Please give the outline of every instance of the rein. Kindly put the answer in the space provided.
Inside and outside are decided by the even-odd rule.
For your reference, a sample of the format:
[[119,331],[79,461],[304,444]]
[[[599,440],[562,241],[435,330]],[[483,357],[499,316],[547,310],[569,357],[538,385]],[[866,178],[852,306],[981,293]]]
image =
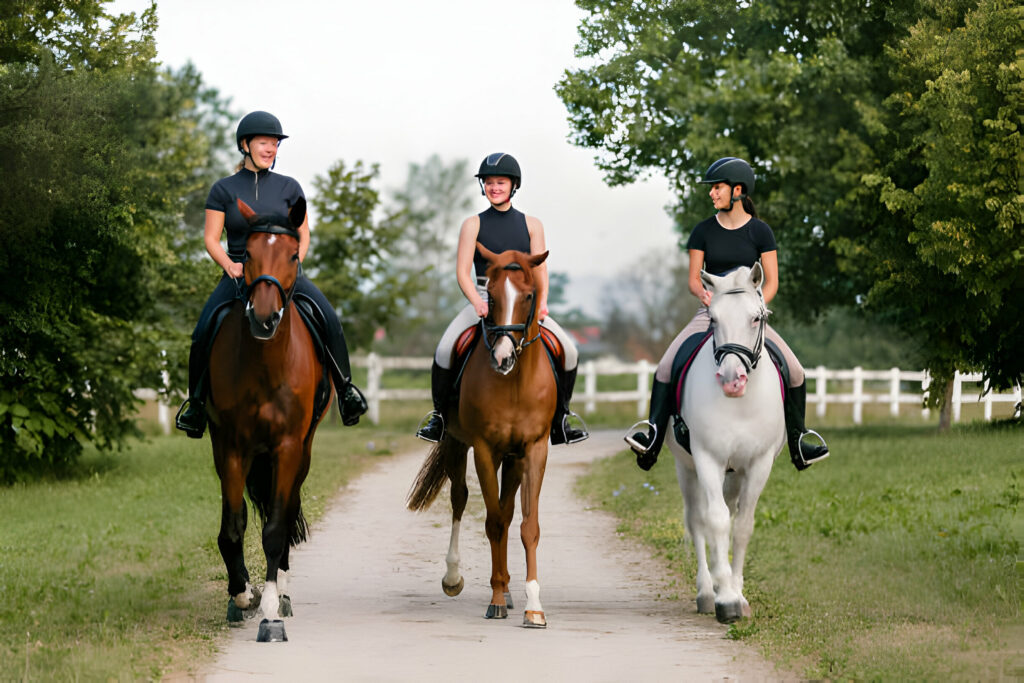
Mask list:
[[[765,306],[762,299],[761,311],[758,319],[759,323],[756,341],[753,349],[737,343],[726,343],[718,346],[714,335],[712,338],[712,347],[716,364],[721,365],[722,361],[726,355],[732,354],[737,356],[748,373],[756,368],[763,350],[766,322],[770,312]],[[742,294],[748,291],[744,289],[732,289],[722,294]]]

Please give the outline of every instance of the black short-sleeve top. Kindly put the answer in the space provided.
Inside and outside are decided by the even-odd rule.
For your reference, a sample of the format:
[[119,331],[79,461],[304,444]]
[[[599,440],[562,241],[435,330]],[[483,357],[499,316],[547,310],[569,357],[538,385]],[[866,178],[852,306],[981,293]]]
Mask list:
[[249,225],[238,210],[236,200],[241,199],[258,214],[287,214],[289,210],[304,194],[300,184],[292,178],[266,170],[255,173],[243,168],[235,174],[218,180],[212,187],[206,201],[205,208],[225,213],[225,231],[227,235],[227,253],[233,261],[239,262],[243,261]]
[[721,226],[716,217],[713,216],[697,224],[687,241],[687,249],[696,249],[704,252],[704,269],[711,274],[720,275],[740,266],[752,267],[761,257],[763,253],[776,250],[777,246],[772,229],[764,222],[756,218],[751,218],[748,222],[736,229],[727,229]]

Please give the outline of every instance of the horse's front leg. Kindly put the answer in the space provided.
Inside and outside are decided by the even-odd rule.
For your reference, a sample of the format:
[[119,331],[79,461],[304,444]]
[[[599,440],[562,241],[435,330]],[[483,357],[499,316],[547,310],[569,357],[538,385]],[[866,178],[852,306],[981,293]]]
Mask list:
[[442,588],[446,595],[453,597],[461,593],[464,587],[464,579],[461,575],[460,564],[459,540],[461,521],[468,499],[468,487],[466,481],[466,470],[467,460],[465,446],[456,449],[452,446],[451,454],[445,461],[445,470],[450,482],[450,494],[452,510],[452,521],[449,547],[446,557],[447,572],[442,580]]
[[723,495],[724,467],[701,448],[691,436],[691,444],[696,469],[706,506],[706,525],[707,537],[710,553],[710,571],[715,589],[715,613],[718,620],[723,623],[730,623],[742,617],[742,596],[735,586],[729,557],[731,520],[728,506]]
[[691,456],[680,448],[675,448],[677,477],[684,501],[684,521],[687,532],[692,541],[697,562],[696,579],[696,600],[698,613],[707,614],[714,612],[715,593],[712,578],[709,570],[706,549],[706,499]]
[[502,542],[502,537],[507,533],[500,502],[500,495],[497,477],[497,464],[492,450],[489,445],[479,442],[474,445],[474,457],[477,473],[486,510],[485,530],[490,544],[492,565],[492,571],[490,583],[492,590],[492,597],[484,618],[507,618],[507,609],[504,594],[507,589],[506,578],[506,559],[503,555],[505,546]]
[[746,552],[754,527],[754,516],[757,502],[770,474],[774,454],[770,453],[754,463],[737,483],[737,490],[734,500],[735,515],[733,519],[732,538],[732,562],[731,566],[734,585],[740,594],[742,617],[749,617],[753,615],[748,602],[742,594],[743,586],[743,574]]
[[537,566],[537,548],[540,536],[539,515],[539,498],[546,465],[548,451],[547,434],[545,438],[528,445],[526,449],[521,498],[522,511],[521,536],[526,555],[526,586],[527,600],[524,615],[524,626],[532,628],[545,628],[547,624],[543,608],[539,598],[540,591]]
[[247,522],[247,509],[244,496],[246,465],[239,453],[230,451],[225,447],[217,445],[215,449],[215,464],[221,484],[222,506],[221,524],[217,542],[227,571],[229,599],[227,617],[228,623],[240,623],[243,619],[243,611],[254,606],[254,595],[245,563],[243,545]]

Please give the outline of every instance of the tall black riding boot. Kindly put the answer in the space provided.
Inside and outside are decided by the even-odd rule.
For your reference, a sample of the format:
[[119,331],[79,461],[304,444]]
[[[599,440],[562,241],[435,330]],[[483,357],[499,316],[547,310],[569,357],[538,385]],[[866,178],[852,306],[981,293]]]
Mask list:
[[636,455],[637,465],[645,471],[650,470],[656,462],[667,432],[669,418],[673,410],[673,404],[670,384],[661,382],[655,379],[653,383],[650,402],[650,411],[649,420],[638,422],[629,431],[645,424],[649,427],[647,432],[635,432],[631,436],[628,432],[624,439]]
[[177,413],[175,420],[176,428],[185,432],[191,438],[202,438],[208,418],[205,409],[205,382],[206,368],[203,359],[204,352],[199,348],[206,345],[194,341],[191,346],[189,356],[189,370],[188,374],[189,394]]
[[442,368],[436,361],[432,363],[431,374],[431,388],[434,410],[427,415],[417,432],[416,436],[424,440],[435,443],[440,441],[445,431],[444,415],[451,396],[454,372],[448,369]]
[[[590,437],[583,419],[569,409],[578,369],[578,367],[571,370],[563,370],[560,374],[558,392],[558,400],[552,424],[550,437],[552,445],[569,444],[576,443]],[[578,420],[582,427],[578,428],[570,424],[570,418]]]
[[326,332],[328,347],[327,351],[329,367],[338,397],[338,405],[343,424],[349,426],[357,424],[360,417],[367,412],[368,408],[367,402],[358,388],[352,383],[350,363],[346,342],[339,322],[337,326],[326,324],[330,327]]
[[[805,425],[806,393],[806,382],[797,387],[786,387],[784,405],[785,424],[788,446],[793,464],[799,471],[807,468],[812,464],[829,456],[829,450],[822,437],[817,432],[807,429]],[[803,442],[803,438],[809,434],[821,441],[821,445],[815,445]]]

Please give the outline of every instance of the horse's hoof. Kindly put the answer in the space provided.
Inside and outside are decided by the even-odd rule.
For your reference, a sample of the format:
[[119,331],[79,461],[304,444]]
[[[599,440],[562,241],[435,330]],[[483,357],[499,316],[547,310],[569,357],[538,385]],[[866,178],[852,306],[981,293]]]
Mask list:
[[292,604],[288,595],[280,595],[278,614],[281,617],[292,617],[293,615]]
[[526,610],[524,613],[523,626],[527,628],[538,628],[542,629],[547,627],[547,623],[543,611]]
[[506,605],[500,605],[490,604],[487,609],[485,616],[486,619],[506,619],[508,615]]
[[697,611],[701,614],[708,614],[715,613],[716,610],[714,602],[714,596],[697,596]]
[[746,600],[743,600],[742,605],[742,614],[743,618],[752,618],[752,610],[749,604]]
[[726,604],[715,603],[715,611],[716,619],[721,623],[726,624],[730,624],[740,620],[743,616],[742,604],[738,602]]
[[245,612],[235,604],[234,597],[229,598],[227,609],[226,619],[229,624],[235,625],[244,621]]
[[279,620],[275,620],[271,621],[263,618],[259,626],[257,638],[257,642],[284,642],[288,641],[283,621]]
[[506,603],[506,607],[509,609],[514,609],[514,606],[511,593],[507,592],[504,595]]
[[454,597],[460,594],[464,587],[464,577],[460,577],[458,583],[454,586],[450,586],[446,584],[444,579],[441,580],[443,592],[450,597]]

